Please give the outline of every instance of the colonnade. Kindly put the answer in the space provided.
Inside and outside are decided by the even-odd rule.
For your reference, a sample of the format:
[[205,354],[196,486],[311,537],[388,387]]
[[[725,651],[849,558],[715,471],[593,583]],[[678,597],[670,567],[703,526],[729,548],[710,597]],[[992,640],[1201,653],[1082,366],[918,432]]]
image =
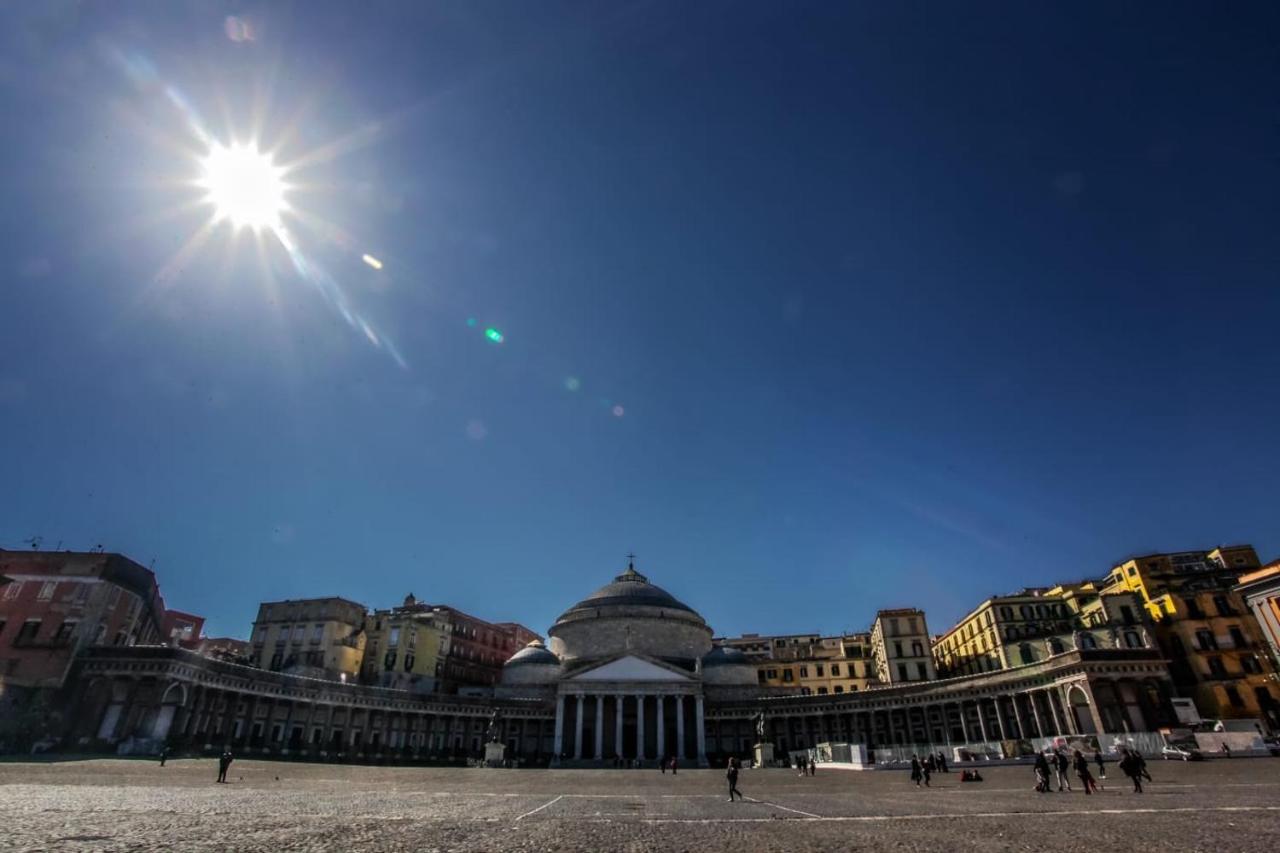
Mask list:
[[553,754],[558,761],[624,762],[662,760],[671,757],[706,764],[706,729],[704,700],[701,694],[677,692],[633,692],[614,689],[606,690],[560,692],[556,699]]

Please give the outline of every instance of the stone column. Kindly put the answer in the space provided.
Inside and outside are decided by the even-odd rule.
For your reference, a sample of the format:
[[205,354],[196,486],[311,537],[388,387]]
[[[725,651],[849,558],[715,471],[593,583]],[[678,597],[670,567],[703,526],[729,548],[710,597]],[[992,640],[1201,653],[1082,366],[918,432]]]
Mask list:
[[1011,703],[1013,708],[1019,739],[1027,739],[1028,735],[1022,714],[1018,699],[1018,694],[1015,693],[1010,696]]
[[579,761],[582,757],[583,745],[582,743],[583,735],[584,694],[576,694],[576,701],[575,739],[574,746],[574,759]]
[[994,701],[997,721],[1000,732],[1000,740],[1007,740],[1011,739],[1010,733],[1006,723],[1006,719],[1001,706],[1001,696],[995,696]]
[[595,728],[595,744],[594,757],[598,760],[603,760],[604,756],[603,750],[604,726],[604,694],[599,694],[595,696],[596,713]]
[[554,738],[552,762],[553,765],[558,765],[563,751],[564,707],[564,695],[557,695],[554,726]]
[[979,730],[983,743],[989,742],[989,738],[985,722],[984,710],[982,706],[982,698],[975,700],[975,707],[977,714],[979,725]]
[[951,746],[952,742],[951,730],[949,723],[949,712],[948,703],[943,702],[939,707],[941,715],[942,727],[944,735],[944,741],[947,746]]
[[641,762],[646,758],[644,738],[645,734],[644,707],[645,696],[641,694],[636,695],[637,721],[636,756]]
[[697,761],[700,767],[707,767],[708,763],[705,752],[705,730],[704,703],[702,694],[695,697],[695,713]]
[[675,754],[678,758],[685,759],[684,719],[683,712],[683,706],[684,694],[677,694],[675,698],[676,702],[676,721],[677,743]]
[[1066,732],[1066,727],[1061,719],[1060,713],[1054,702],[1053,690],[1050,688],[1044,691],[1046,701],[1049,707],[1050,712],[1056,730],[1055,734],[1062,734]]
[[616,694],[615,699],[615,756],[619,758],[623,757],[624,750],[623,727],[624,703],[624,694]]
[[1035,691],[1028,691],[1025,695],[1027,696],[1033,715],[1037,736],[1044,739],[1045,733],[1042,718],[1039,711]]
[[656,697],[656,732],[657,744],[656,748],[658,761],[662,761],[665,757],[665,750],[666,746],[665,735],[664,702],[664,696],[660,693]]

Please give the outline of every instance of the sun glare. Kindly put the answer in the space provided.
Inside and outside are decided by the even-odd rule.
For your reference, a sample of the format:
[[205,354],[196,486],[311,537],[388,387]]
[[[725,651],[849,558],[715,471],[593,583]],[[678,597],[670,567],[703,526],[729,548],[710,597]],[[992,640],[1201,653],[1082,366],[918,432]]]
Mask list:
[[260,152],[255,145],[233,145],[228,148],[215,143],[202,162],[202,175],[199,185],[207,191],[206,200],[214,206],[215,221],[227,220],[235,227],[247,227],[254,230],[279,228],[281,215],[287,210],[283,170],[275,165],[270,154]]

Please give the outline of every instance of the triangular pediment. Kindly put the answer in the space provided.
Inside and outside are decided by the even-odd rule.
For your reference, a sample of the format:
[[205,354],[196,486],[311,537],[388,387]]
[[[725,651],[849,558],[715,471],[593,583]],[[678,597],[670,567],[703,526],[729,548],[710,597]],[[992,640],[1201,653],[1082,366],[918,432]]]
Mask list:
[[626,655],[586,669],[571,676],[565,680],[580,682],[609,681],[656,682],[693,681],[690,675],[670,666],[633,655]]

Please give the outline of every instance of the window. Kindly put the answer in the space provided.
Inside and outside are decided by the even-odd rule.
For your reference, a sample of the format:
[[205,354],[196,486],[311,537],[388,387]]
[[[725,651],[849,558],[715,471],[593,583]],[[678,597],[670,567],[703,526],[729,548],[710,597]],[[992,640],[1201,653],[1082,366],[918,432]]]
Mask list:
[[912,641],[912,655],[915,657],[921,657],[924,655],[922,645],[920,641]]
[[408,672],[412,671],[415,659],[414,653],[407,653],[404,662],[404,671]]
[[917,620],[913,617],[908,618],[908,632],[911,634],[917,634]]
[[1248,644],[1246,639],[1239,626],[1230,626],[1228,630],[1232,639],[1233,646],[1236,648],[1245,648]]
[[806,678],[809,676],[808,667],[806,666],[801,666],[799,670],[800,676],[802,678]]
[[1229,702],[1235,708],[1241,708],[1245,707],[1243,700],[1238,691],[1234,686],[1225,686],[1225,692]]
[[92,642],[93,645],[100,645],[104,644],[107,627],[105,623],[98,623]]
[[1093,635],[1089,633],[1083,633],[1081,636],[1081,648],[1086,649],[1093,649],[1097,648],[1097,644]]
[[319,643],[323,640],[324,624],[315,624],[312,629],[311,643]]
[[789,668],[783,670],[783,676],[782,680],[785,682],[790,682],[794,680],[793,676],[794,676],[793,670]]
[[831,673],[832,677],[840,675],[840,664],[836,663],[831,663]]
[[778,671],[775,669],[767,669],[766,673],[768,679],[778,679]]
[[907,672],[907,668],[905,664],[899,663],[897,666],[898,676],[901,681],[908,681],[909,679]]
[[1246,674],[1257,674],[1262,671],[1261,666],[1256,657],[1248,655],[1241,658],[1241,662],[1242,668]]
[[44,601],[52,598],[56,590],[57,582],[53,581],[47,581],[42,584],[37,596],[37,600]]
[[836,694],[840,694],[844,692],[843,686],[839,685],[835,685],[832,691]]
[[1135,621],[1133,612],[1131,607],[1127,605],[1120,605],[1120,613],[1123,623],[1127,625],[1134,624]]
[[305,633],[306,626],[302,624],[298,624],[293,627],[292,632],[292,641],[295,643],[299,643],[303,641]]
[[1194,598],[1184,598],[1183,601],[1185,607],[1189,618],[1202,618],[1205,616]]
[[894,642],[895,656],[900,657],[904,656],[902,644],[899,640]]
[[73,620],[68,620],[61,623],[55,634],[54,639],[55,642],[69,641],[77,625],[77,621]]
[[925,664],[921,662],[917,662],[916,665],[918,678],[921,680],[927,680],[927,668]]
[[25,621],[14,640],[15,645],[21,643],[34,641],[39,631],[41,624],[41,620],[32,620],[30,619]]
[[283,653],[278,651],[271,657],[270,668],[273,671],[277,671],[281,668],[283,661]]
[[1143,645],[1141,639],[1137,632],[1133,631],[1128,631],[1124,632],[1125,643],[1127,648],[1139,648]]
[[1028,665],[1034,662],[1034,655],[1029,643],[1023,643],[1019,648],[1019,653],[1022,665]]
[[1201,650],[1216,650],[1218,647],[1216,639],[1210,630],[1204,629],[1200,629],[1195,632],[1197,647]]
[[824,665],[818,663],[815,667],[815,673],[817,677],[824,677]]
[[827,695],[828,689],[824,686],[819,686],[817,689],[817,695]]
[[1207,658],[1207,663],[1211,675],[1215,677],[1221,678],[1226,676],[1226,670],[1221,658],[1216,656]]
[[71,602],[78,604],[83,604],[87,599],[90,588],[89,583],[75,583],[70,598]]
[[3,596],[4,600],[12,600],[17,598],[23,586],[22,582],[13,582],[5,586]]
[[393,647],[398,645],[400,634],[400,628],[397,626],[391,628],[388,643],[388,645]]
[[1052,637],[1049,642],[1050,652],[1053,655],[1062,654],[1064,650],[1061,641],[1056,637]]
[[6,622],[4,619],[0,619],[0,634],[3,634],[3,631],[6,624]]
[[1216,610],[1220,616],[1228,616],[1235,615],[1235,610],[1230,605],[1225,595],[1218,595],[1213,599]]

